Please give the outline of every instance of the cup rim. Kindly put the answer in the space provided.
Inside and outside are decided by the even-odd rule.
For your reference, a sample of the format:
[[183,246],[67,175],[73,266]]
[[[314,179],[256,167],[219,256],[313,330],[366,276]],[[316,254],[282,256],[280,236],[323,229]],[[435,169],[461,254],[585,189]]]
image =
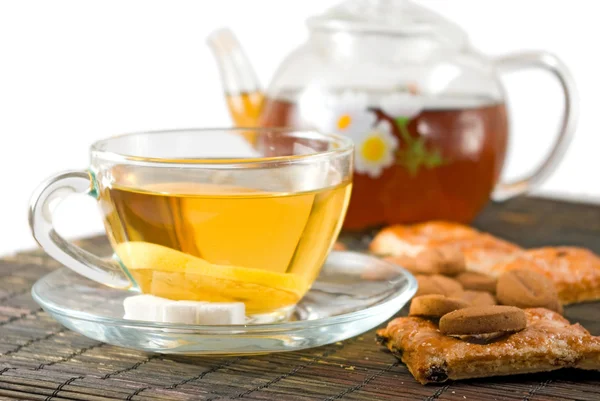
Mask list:
[[[342,156],[353,151],[354,145],[352,140],[348,137],[332,133],[324,133],[314,129],[297,129],[290,127],[217,127],[215,128],[186,128],[142,131],[120,134],[99,140],[93,143],[90,148],[92,159],[99,159],[107,161],[145,166],[161,166],[195,168],[209,167],[213,168],[258,167],[264,167],[269,165],[286,164],[300,162],[304,163],[331,158],[337,155]],[[287,132],[299,133],[301,138],[325,140],[339,144],[336,148],[307,154],[297,155],[271,156],[252,158],[208,158],[186,159],[151,157],[146,157],[101,149],[112,141],[128,137],[161,134],[181,134],[187,132],[194,132],[200,134],[205,134],[219,132],[237,132],[241,133],[250,131],[282,133]]]

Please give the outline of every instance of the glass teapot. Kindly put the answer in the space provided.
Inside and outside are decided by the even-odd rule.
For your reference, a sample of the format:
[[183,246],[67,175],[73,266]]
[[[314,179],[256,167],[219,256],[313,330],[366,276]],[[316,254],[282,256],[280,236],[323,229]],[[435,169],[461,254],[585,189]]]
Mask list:
[[[559,59],[548,53],[524,53],[493,59],[480,54],[470,46],[466,33],[459,27],[431,11],[406,0],[348,0],[307,21],[310,33],[306,42],[286,57],[266,91],[262,91],[255,74],[238,41],[229,29],[220,29],[210,34],[208,41],[218,63],[230,113],[238,126],[290,126],[337,133],[351,137],[355,144],[354,188],[344,227],[352,231],[385,224],[408,223],[439,219],[469,223],[490,199],[504,200],[528,191],[546,179],[562,158],[575,130],[577,110],[576,88],[567,69]],[[565,106],[560,132],[550,153],[542,164],[527,177],[513,182],[499,181],[505,158],[509,133],[505,94],[499,76],[502,72],[532,67],[549,71],[558,79],[564,92]]]

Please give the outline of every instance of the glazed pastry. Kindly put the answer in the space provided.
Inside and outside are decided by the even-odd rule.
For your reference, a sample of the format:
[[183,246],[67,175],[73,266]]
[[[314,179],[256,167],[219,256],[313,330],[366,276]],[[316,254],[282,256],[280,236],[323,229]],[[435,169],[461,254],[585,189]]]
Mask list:
[[425,223],[412,225],[396,225],[385,228],[378,233],[370,244],[370,250],[376,254],[392,256],[404,255],[415,256],[428,247],[431,248],[445,244],[451,241],[468,238],[472,238],[477,235],[477,231],[469,227],[449,222],[434,221]]
[[398,265],[406,269],[414,274],[419,274],[432,275],[436,274],[449,275],[453,276],[465,272],[466,268],[465,259],[463,253],[451,246],[434,248],[427,248],[421,251],[415,256],[403,255],[386,257],[385,260]]
[[546,248],[533,249],[525,252],[510,262],[498,264],[490,268],[490,273],[498,276],[505,272],[516,269],[527,268],[538,272],[550,279],[556,288],[560,302],[566,304],[596,300],[600,299],[600,258],[592,252],[586,249],[573,247],[544,247]]
[[399,317],[390,322],[387,327],[377,332],[379,341],[404,362],[416,380],[423,384],[480,377],[486,377],[548,371],[564,368],[578,368],[592,370],[600,370],[600,337],[591,336],[588,331],[578,324],[572,325],[559,314],[546,309],[538,308],[524,310],[528,326],[522,331],[501,337],[489,343],[463,340],[443,335],[434,322],[420,317]]
[[452,241],[452,245],[463,251],[468,270],[483,273],[488,273],[491,267],[499,263],[504,263],[514,259],[523,252],[523,249],[514,244],[486,233],[479,233],[476,237],[469,239],[464,239]]
[[463,252],[467,269],[474,271],[487,272],[494,265],[511,260],[521,253],[522,249],[518,246],[488,234],[482,233],[470,227],[455,223],[434,221],[415,225],[396,225],[385,228],[376,235],[370,245],[370,249],[373,253],[385,256],[406,256],[415,257],[425,249],[433,249],[443,247],[452,247]]

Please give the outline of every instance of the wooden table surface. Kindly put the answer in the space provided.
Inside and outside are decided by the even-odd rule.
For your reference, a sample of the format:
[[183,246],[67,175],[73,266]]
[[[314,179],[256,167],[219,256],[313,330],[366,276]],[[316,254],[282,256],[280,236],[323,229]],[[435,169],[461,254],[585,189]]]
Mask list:
[[[120,348],[91,340],[64,328],[49,317],[31,298],[30,289],[35,280],[58,267],[57,263],[39,251],[15,254],[0,260],[0,400],[20,399],[43,400],[225,400],[236,399],[259,400],[488,400],[600,400],[600,372],[565,370],[549,373],[464,381],[424,386],[416,383],[403,364],[375,343],[374,330],[343,342],[298,352],[244,357],[176,357],[148,353]],[[562,244],[584,246],[600,254],[600,207],[530,198],[522,198],[499,205],[490,205],[475,222],[475,226],[527,247]],[[578,321],[596,335],[600,335],[600,303],[588,303],[566,308],[566,316],[573,322]],[[98,251],[108,249],[103,237],[82,241],[85,247]]]

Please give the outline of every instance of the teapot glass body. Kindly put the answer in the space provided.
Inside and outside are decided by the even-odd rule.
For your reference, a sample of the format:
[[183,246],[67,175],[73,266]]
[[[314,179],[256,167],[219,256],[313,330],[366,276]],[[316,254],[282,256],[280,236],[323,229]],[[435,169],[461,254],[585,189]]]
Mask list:
[[[232,117],[238,125],[272,127],[288,126],[337,133],[351,137],[356,145],[353,192],[344,227],[357,230],[379,225],[441,220],[469,223],[492,197],[501,200],[525,192],[545,179],[563,155],[575,126],[576,109],[575,88],[568,71],[556,57],[546,53],[525,53],[492,60],[473,49],[462,30],[432,13],[400,0],[353,0],[309,21],[310,34],[307,41],[289,54],[281,64],[267,90],[263,92],[239,44],[230,31],[221,30],[213,34],[209,41],[218,60]],[[512,183],[499,182],[506,155],[509,133],[505,93],[499,78],[502,71],[534,67],[548,70],[558,78],[564,90],[566,107],[560,134],[551,153],[542,165],[527,177]],[[404,16],[407,22],[400,28],[389,19],[395,14]]]

